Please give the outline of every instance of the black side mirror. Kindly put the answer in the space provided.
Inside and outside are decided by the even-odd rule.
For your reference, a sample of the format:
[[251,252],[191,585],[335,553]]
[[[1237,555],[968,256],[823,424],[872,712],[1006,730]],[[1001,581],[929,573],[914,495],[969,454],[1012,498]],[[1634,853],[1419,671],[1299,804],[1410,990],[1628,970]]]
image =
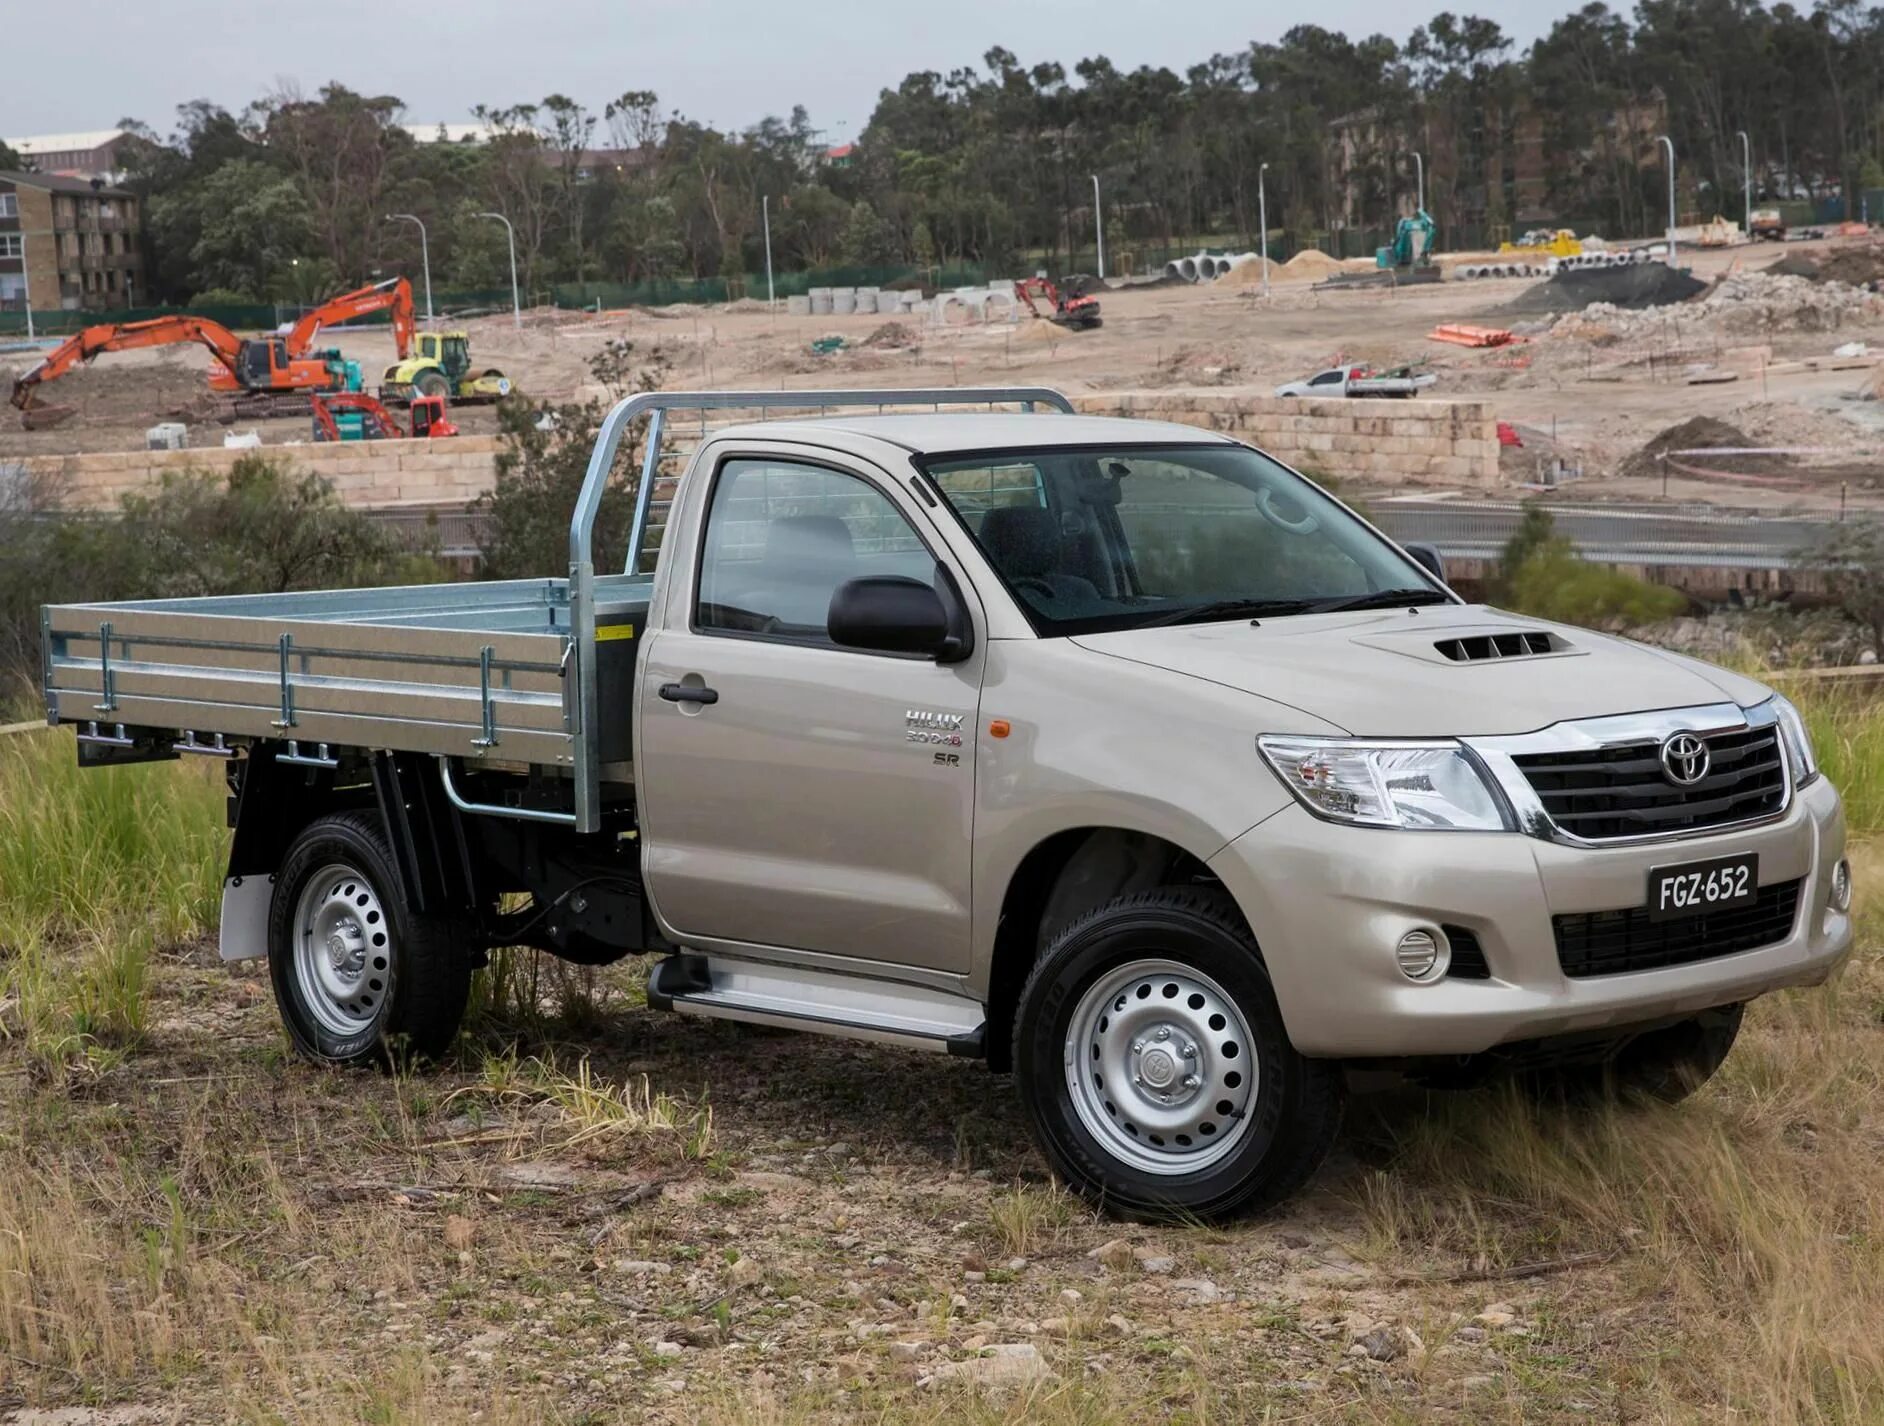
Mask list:
[[1407,543],[1403,547],[1409,556],[1444,585],[1447,581],[1443,559],[1437,548],[1430,543]]
[[952,634],[950,613],[942,597],[930,584],[903,576],[863,576],[846,581],[834,592],[826,619],[830,639],[839,646],[882,652],[929,655],[941,659],[952,653],[959,641]]

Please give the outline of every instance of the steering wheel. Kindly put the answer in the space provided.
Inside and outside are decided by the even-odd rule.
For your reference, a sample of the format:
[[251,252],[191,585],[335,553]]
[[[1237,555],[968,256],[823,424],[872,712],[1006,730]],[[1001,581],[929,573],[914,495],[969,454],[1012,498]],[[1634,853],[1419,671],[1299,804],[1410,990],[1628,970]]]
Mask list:
[[1319,527],[1319,519],[1312,511],[1298,505],[1302,512],[1299,519],[1291,520],[1282,513],[1276,491],[1270,487],[1265,487],[1257,494],[1256,504],[1263,517],[1274,525],[1290,533],[1301,535],[1312,533]]
[[1057,591],[1045,578],[1037,576],[1021,576],[1013,579],[1012,584],[1017,590],[1026,589],[1049,599],[1057,598]]

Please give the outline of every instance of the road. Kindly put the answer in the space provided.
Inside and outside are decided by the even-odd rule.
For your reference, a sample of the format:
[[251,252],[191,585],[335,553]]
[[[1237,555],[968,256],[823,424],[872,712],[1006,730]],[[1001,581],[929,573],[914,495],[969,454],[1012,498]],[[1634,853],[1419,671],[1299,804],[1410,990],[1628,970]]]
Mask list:
[[[1595,562],[1628,565],[1695,565],[1723,568],[1776,569],[1793,567],[1801,551],[1814,545],[1833,521],[1792,516],[1765,516],[1702,506],[1624,507],[1539,502],[1553,517],[1558,533],[1570,539],[1581,556]],[[1531,504],[1514,501],[1443,501],[1411,496],[1370,501],[1368,509],[1376,523],[1398,540],[1432,543],[1448,558],[1495,560]]]

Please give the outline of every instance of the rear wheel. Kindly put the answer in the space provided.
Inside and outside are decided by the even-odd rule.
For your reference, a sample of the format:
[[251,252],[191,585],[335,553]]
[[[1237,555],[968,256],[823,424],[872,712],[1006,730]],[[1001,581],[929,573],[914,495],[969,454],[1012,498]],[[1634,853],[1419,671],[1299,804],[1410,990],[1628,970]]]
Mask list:
[[277,876],[269,917],[269,968],[279,1011],[298,1051],[313,1060],[336,1065],[383,1063],[400,1054],[433,1058],[448,1049],[457,1033],[468,995],[471,965],[452,922],[411,912],[401,897],[392,855],[377,819],[357,812],[317,819],[294,840]]
[[424,396],[435,396],[446,397],[450,395],[450,383],[444,373],[436,369],[429,369],[419,373],[413,384],[418,393]]
[[1091,913],[1059,935],[1037,963],[1020,999],[1013,1062],[1034,1132],[1055,1171],[1071,1187],[1110,1212],[1129,1217],[1226,1219],[1274,1203],[1300,1187],[1324,1157],[1340,1124],[1343,1078],[1337,1065],[1302,1058],[1289,1043],[1257,949],[1230,897],[1214,889],[1166,888],[1121,898]]

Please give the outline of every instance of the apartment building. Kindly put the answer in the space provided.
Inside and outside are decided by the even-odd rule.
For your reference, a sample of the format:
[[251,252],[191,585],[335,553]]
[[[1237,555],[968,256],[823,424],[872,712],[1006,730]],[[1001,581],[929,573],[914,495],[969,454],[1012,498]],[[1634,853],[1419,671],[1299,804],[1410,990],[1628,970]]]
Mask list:
[[29,298],[35,310],[80,310],[136,306],[144,290],[140,237],[141,205],[134,194],[94,181],[31,173],[0,171],[0,309],[21,310]]

